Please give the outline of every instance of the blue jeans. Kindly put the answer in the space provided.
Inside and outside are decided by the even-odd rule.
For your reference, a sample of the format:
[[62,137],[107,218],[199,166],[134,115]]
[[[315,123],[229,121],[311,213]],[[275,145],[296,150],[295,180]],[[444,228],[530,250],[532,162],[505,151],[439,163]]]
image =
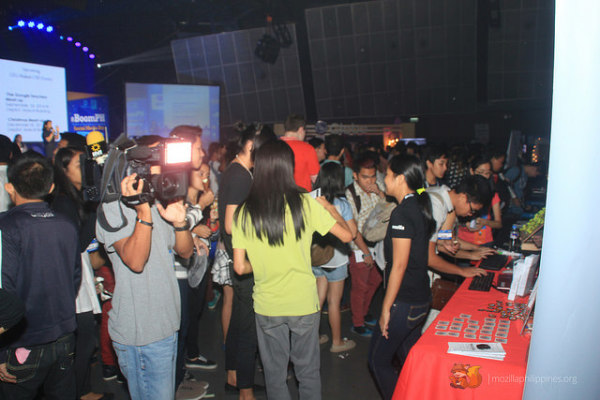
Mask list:
[[394,357],[397,356],[402,366],[410,349],[420,337],[423,324],[426,319],[430,306],[430,302],[415,304],[409,304],[396,300],[391,307],[388,328],[388,339],[382,336],[379,324],[376,325],[370,344],[368,363],[377,385],[384,399],[391,399],[398,379],[398,374],[392,364]]
[[38,389],[43,388],[44,398],[55,400],[61,399],[70,400],[76,398],[75,377],[73,366],[75,347],[75,337],[71,332],[53,342],[41,345],[26,347],[31,351],[26,360],[21,364],[17,359],[14,349],[9,349],[6,364],[8,372],[16,376],[18,380],[18,384],[0,382],[0,399],[23,400],[37,398]]
[[133,400],[173,400],[175,391],[175,369],[177,346],[177,332],[172,335],[159,341],[143,346],[124,345],[113,341],[113,346],[116,352],[120,369],[127,380],[130,395]]

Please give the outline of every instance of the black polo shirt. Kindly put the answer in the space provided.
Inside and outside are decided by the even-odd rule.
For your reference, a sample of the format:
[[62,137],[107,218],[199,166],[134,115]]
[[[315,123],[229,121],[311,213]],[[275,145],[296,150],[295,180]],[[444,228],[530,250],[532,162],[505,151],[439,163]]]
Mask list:
[[431,295],[427,266],[429,239],[426,232],[426,223],[420,207],[417,201],[417,194],[409,194],[404,199],[394,210],[391,215],[384,243],[384,252],[386,263],[386,286],[391,272],[393,251],[392,244],[392,238],[404,238],[411,239],[411,244],[408,264],[396,299],[408,303],[426,302],[430,299]]

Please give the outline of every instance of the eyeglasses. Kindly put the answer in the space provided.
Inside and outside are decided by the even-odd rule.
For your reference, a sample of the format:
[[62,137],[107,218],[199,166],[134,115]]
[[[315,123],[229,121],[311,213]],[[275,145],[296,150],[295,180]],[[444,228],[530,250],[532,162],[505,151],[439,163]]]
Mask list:
[[472,206],[472,202],[470,201],[468,201],[468,203],[470,210],[470,215],[475,215],[477,211],[478,210],[474,210]]

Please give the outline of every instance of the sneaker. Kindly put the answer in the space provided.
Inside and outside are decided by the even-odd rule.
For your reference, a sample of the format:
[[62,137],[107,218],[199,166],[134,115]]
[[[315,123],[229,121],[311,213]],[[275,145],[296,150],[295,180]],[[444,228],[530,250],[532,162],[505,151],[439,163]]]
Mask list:
[[205,397],[207,393],[207,389],[200,384],[202,383],[195,381],[186,381],[184,380],[179,386],[176,392],[175,399],[178,400],[197,400],[201,399]]
[[109,381],[113,380],[117,378],[117,374],[120,372],[118,368],[116,366],[112,365],[104,365],[102,368],[102,376],[104,381]]
[[328,342],[329,340],[329,338],[327,334],[321,334],[319,338],[319,344],[323,344]]
[[186,359],[185,363],[185,367],[191,369],[214,370],[217,368],[217,363],[204,357],[200,355],[193,359]]
[[371,327],[374,327],[377,323],[378,322],[376,318],[374,318],[369,314],[368,313],[365,317],[364,321],[364,325]]
[[210,386],[208,382],[204,381],[200,381],[195,378],[189,371],[185,370],[184,377],[184,381],[190,382],[194,382],[198,384],[200,386],[206,389]]
[[343,343],[340,345],[332,345],[330,348],[330,352],[335,353],[337,353],[350,350],[354,348],[356,345],[356,341],[355,343],[352,339],[343,338]]
[[371,337],[373,332],[372,331],[372,330],[368,328],[363,325],[364,326],[354,327],[354,325],[351,329],[352,332],[360,336],[365,337]]
[[213,290],[213,298],[212,300],[208,302],[208,309],[210,310],[214,310],[216,307],[221,297],[221,293],[218,290],[214,289]]
[[120,370],[119,370],[117,374],[116,382],[122,384],[126,383],[126,379],[123,374],[122,374]]

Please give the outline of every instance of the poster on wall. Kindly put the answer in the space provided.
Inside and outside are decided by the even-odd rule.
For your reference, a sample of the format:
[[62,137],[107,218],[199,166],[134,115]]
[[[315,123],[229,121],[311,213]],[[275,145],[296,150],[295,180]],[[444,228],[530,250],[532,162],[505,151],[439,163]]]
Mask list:
[[108,142],[109,135],[108,97],[94,94],[68,92],[68,127],[70,132],[74,132],[86,137],[90,131],[100,131]]

